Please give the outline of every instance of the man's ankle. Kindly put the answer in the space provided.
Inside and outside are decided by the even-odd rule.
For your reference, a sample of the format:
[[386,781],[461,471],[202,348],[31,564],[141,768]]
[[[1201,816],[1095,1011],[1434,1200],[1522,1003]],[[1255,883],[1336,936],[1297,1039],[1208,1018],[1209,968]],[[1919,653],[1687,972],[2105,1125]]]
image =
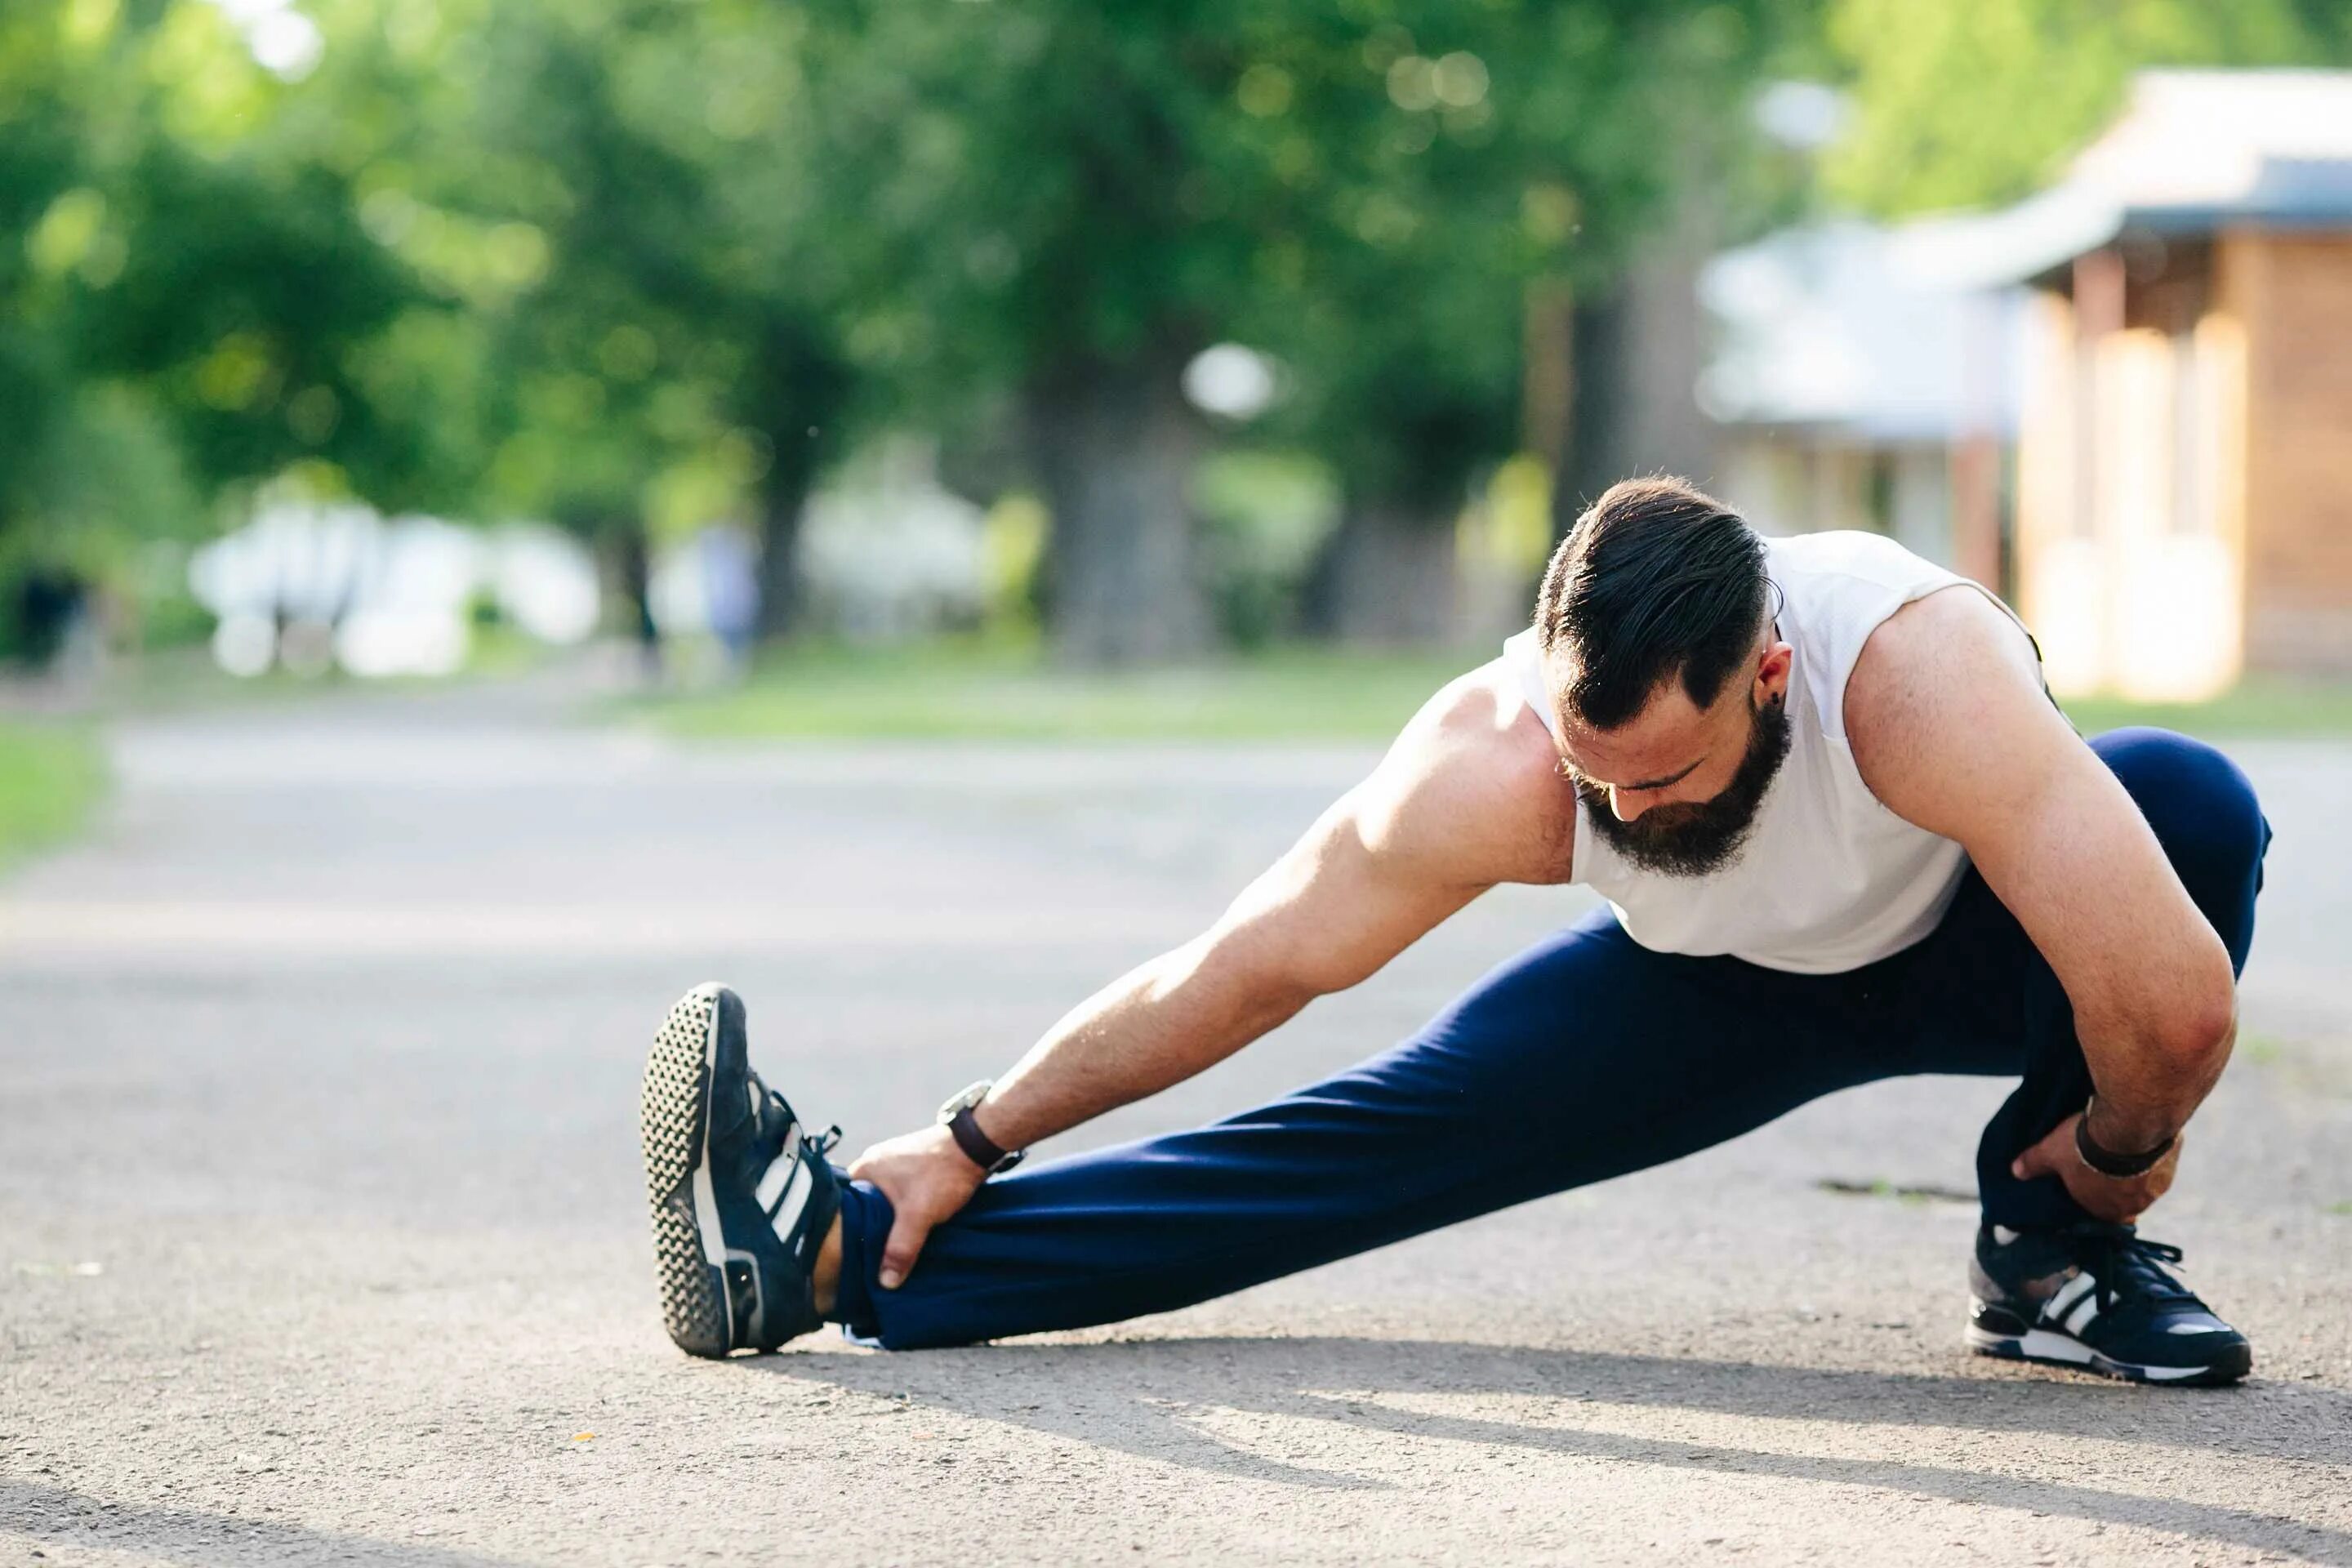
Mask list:
[[821,1247],[813,1273],[812,1282],[814,1306],[819,1313],[829,1318],[836,1303],[842,1253],[842,1217],[836,1215]]

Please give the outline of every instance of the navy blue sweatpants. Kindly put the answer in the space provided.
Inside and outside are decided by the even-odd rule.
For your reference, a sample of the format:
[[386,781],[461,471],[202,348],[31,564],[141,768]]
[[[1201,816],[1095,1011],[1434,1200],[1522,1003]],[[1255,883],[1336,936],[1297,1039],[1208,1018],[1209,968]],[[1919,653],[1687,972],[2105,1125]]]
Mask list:
[[[1904,952],[1843,974],[1794,975],[1735,960],[1660,954],[1633,943],[1605,908],[1494,971],[1411,1040],[1354,1068],[1213,1125],[1034,1164],[984,1184],[963,1212],[932,1232],[916,1268],[895,1291],[875,1283],[893,1211],[870,1184],[845,1184],[839,1321],[892,1349],[956,1344],[1165,1311],[1549,1194],[1664,1163],[1743,1134],[1822,1094],[1899,1074],[1949,1073],[2022,1077],[1982,1135],[1977,1174],[1986,1216],[2019,1227],[2083,1217],[2055,1178],[2018,1182],[2009,1162],[2085,1102],[2092,1086],[2063,988],[2017,922],[1972,868],[1936,931]],[[2140,806],[2186,888],[2242,968],[2269,829],[2245,775],[2211,747],[2164,731],[2115,731],[2091,742]]]

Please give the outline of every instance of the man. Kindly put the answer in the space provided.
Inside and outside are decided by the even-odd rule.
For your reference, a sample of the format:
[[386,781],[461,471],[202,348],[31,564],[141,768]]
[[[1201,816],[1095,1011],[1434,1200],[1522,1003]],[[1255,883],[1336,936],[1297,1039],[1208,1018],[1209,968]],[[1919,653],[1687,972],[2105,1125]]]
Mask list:
[[[2231,1383],[2251,1368],[2251,1347],[2165,1268],[2179,1251],[2138,1237],[2134,1222],[2172,1183],[2184,1126],[2228,1059],[2268,829],[2243,774],[2211,748],[2162,731],[2124,731],[2084,744],[2045,695],[2031,637],[1992,595],[1872,534],[1832,533],[1768,541],[1687,484],[1655,479],[1616,485],[1579,521],[1549,565],[1532,628],[1429,701],[1381,761],[1201,936],[1115,982],[1064,1017],[1005,1078],[951,1099],[936,1125],[872,1146],[845,1173],[747,1065],[742,1004],[720,986],[698,988],[671,1012],[646,1069],[643,1127],[664,1310],[672,1338],[698,1355],[772,1347],[828,1320],[890,1349],[959,1343],[1160,1312],[1559,1190],[1674,1159],[1745,1132],[1821,1094],[1900,1073],[1956,1072],[2022,1078],[1982,1137],[1969,1343],[1979,1351],[2176,1384]],[[1354,985],[1491,886],[1584,882],[1610,904],[1496,971],[1408,1043],[1328,1080],[1211,1126],[1004,1173],[1025,1146],[1200,1072],[1328,994]]]

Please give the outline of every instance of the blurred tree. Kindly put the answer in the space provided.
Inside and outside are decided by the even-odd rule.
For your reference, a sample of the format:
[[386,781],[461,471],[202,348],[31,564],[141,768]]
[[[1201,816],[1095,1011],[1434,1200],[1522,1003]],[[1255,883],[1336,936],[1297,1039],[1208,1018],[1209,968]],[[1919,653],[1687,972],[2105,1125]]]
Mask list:
[[2116,0],[2091,6],[2074,0],[1832,0],[1827,20],[1831,42],[1850,72],[1855,121],[1830,156],[1826,169],[1834,192],[1870,209],[1893,214],[2018,200],[2054,177],[2062,162],[2116,113],[2131,73],[2151,66],[2340,65],[2352,62],[2352,9],[2337,0]]
[[[793,195],[805,159],[790,109],[798,13],[740,0],[682,6],[654,0],[316,0],[266,37],[209,0],[37,0],[0,12],[0,572],[17,545],[53,557],[98,513],[123,516],[133,538],[207,498],[292,472],[310,489],[355,493],[383,509],[541,512],[602,541],[644,610],[645,533],[748,516],[763,534],[769,626],[782,630],[796,606],[793,532],[820,458],[839,443],[852,383],[830,339]],[[110,499],[91,476],[112,473],[145,490]]]
[[598,542],[645,626],[646,538],[748,512],[761,534],[763,630],[789,631],[800,605],[795,544],[803,503],[824,459],[842,447],[853,383],[832,344],[802,197],[805,163],[793,90],[801,17],[793,9],[728,0],[686,7],[653,0],[588,0],[588,4],[473,5],[409,45],[410,52],[464,72],[469,100],[431,125],[412,162],[383,168],[366,199],[389,243],[438,248],[449,235],[482,235],[492,263],[509,251],[516,260],[510,292],[475,300],[491,324],[496,393],[487,495],[506,506],[545,513]]
[[121,96],[80,129],[92,184],[83,191],[95,216],[80,259],[65,276],[60,330],[83,375],[142,387],[173,425],[194,481],[210,490],[266,479],[301,465],[331,488],[352,488],[385,509],[452,504],[464,497],[470,454],[452,438],[425,387],[383,377],[383,360],[399,357],[422,312],[450,315],[420,272],[372,239],[360,222],[352,153],[383,132],[383,120],[331,90],[339,82],[303,83],[313,56],[286,59],[284,78],[262,67],[232,20],[214,5],[184,0],[119,14],[111,0],[68,0],[60,15],[121,16],[110,45]]
[[[1236,336],[1278,353],[1294,373],[1302,405],[1294,423],[1341,468],[1351,501],[1338,548],[1427,561],[1433,518],[1451,519],[1474,468],[1516,445],[1522,311],[1531,284],[1602,278],[1675,170],[1685,121],[1729,114],[1772,5],[1663,5],[1634,10],[1601,0],[1349,0],[1339,5],[1212,0],[1112,10],[1066,0],[1023,0],[940,7],[903,0],[815,0],[810,76],[833,212],[858,262],[846,347],[934,416],[994,389],[1017,403],[1029,465],[1053,512],[1048,609],[1065,656],[1097,663],[1163,658],[1197,648],[1206,636],[1186,489],[1210,435],[1178,385],[1186,363],[1215,341]],[[1394,601],[1395,573],[1369,570],[1347,599]]]
[[453,504],[466,497],[475,469],[447,391],[457,321],[405,263],[372,241],[356,220],[351,152],[378,130],[353,102],[329,103],[300,81],[317,61],[315,30],[289,16],[293,48],[268,70],[226,12],[195,0],[38,0],[0,18],[0,230],[25,241],[0,247],[0,299],[10,300],[14,374],[0,372],[0,402],[30,404],[10,428],[0,505],[0,557],[67,569],[84,581],[127,575],[126,557],[140,540],[201,529],[211,500],[299,469],[313,489],[359,491],[383,507]]
[[1346,0],[1333,6],[1210,0],[1110,12],[1065,0],[1001,0],[941,7],[902,0],[307,0],[299,12],[188,0],[19,0],[0,13],[0,557],[79,537],[131,540],[284,473],[393,509],[543,512],[603,541],[642,604],[648,535],[742,515],[762,534],[770,629],[791,624],[797,520],[822,463],[881,420],[1010,430],[1055,519],[1047,596],[1062,650],[1091,661],[1176,656],[1207,638],[1188,489],[1214,433],[1179,385],[1200,349],[1235,337],[1278,357],[1294,393],[1276,426],[1339,468],[1348,503],[1329,575],[1359,628],[1404,603],[1476,469],[1514,447],[1526,307],[1607,279],[1700,128],[1728,115],[1782,0],[1627,7],[1614,0]]
[[13,9],[0,13],[0,656],[18,651],[27,637],[16,602],[37,563],[31,559],[30,522],[43,501],[38,478],[70,394],[66,365],[47,328],[47,274],[64,245],[38,238],[51,210],[79,177],[79,160],[73,138],[75,71],[70,73],[56,16]]
[[1060,651],[1079,662],[1122,662],[1179,656],[1202,647],[1208,632],[1185,491],[1206,435],[1178,384],[1183,366],[1236,310],[1253,242],[1209,141],[1234,120],[1232,47],[1216,36],[1243,8],[1207,17],[1196,6],[1111,10],[1059,0],[939,6],[905,0],[825,0],[814,6],[808,79],[829,234],[840,243],[854,282],[845,342],[855,364],[888,380],[899,416],[952,425],[990,408],[991,394],[1008,394],[1021,446],[1053,517],[1044,597]]
[[171,430],[149,388],[93,375],[78,327],[87,296],[120,277],[130,257],[111,159],[138,118],[142,84],[126,68],[116,8],[85,0],[81,5],[34,5],[0,10],[0,657],[44,655],[53,647],[60,616],[72,614],[104,580],[127,574],[130,554],[143,536],[192,530],[200,515]]
[[[1291,244],[1262,258],[1250,336],[1292,365],[1296,395],[1277,425],[1296,428],[1339,470],[1345,497],[1341,522],[1318,563],[1307,603],[1314,628],[1356,641],[1437,640],[1454,635],[1454,528],[1478,474],[1530,444],[1556,458],[1567,432],[1528,427],[1568,416],[1565,406],[1528,407],[1528,379],[1548,354],[1564,356],[1567,307],[1613,284],[1636,241],[1670,211],[1675,195],[1713,170],[1703,195],[1718,206],[1748,86],[1790,28],[1780,6],[1428,5],[1407,7],[1352,0],[1334,47],[1310,55],[1279,36],[1244,70],[1237,92],[1288,178],[1302,220]],[[1305,134],[1318,153],[1311,167],[1295,168]]]

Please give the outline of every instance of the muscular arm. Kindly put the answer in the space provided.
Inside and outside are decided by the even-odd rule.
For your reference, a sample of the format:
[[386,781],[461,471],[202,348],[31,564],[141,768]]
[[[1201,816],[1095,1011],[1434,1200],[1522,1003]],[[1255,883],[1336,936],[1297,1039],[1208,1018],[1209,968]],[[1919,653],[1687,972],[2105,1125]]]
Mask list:
[[1554,813],[1562,798],[1549,745],[1513,729],[1486,680],[1476,674],[1440,693],[1411,723],[1370,776],[1339,799],[1201,936],[1122,976],[1066,1015],[998,1085],[978,1115],[983,1128],[1002,1147],[1024,1147],[1197,1074],[1288,1020],[1313,999],[1356,985],[1488,888],[1504,881],[1549,879],[1562,850]]
[[[1488,666],[1446,687],[1411,721],[1371,775],[1339,800],[1202,935],[1117,979],[1061,1018],[974,1110],[980,1128],[1001,1147],[1022,1148],[1197,1074],[1289,1019],[1314,998],[1355,985],[1488,888],[1505,881],[1564,881],[1573,824],[1572,790],[1557,771],[1557,750]],[[905,1277],[930,1228],[963,1205],[983,1177],[942,1129],[931,1126],[869,1148],[850,1168],[890,1196],[897,1216],[879,1274],[886,1289]]]
[[2126,1152],[2152,1147],[2177,1132],[2215,1084],[2234,1039],[2235,981],[2226,951],[2174,873],[2159,844],[2121,784],[2047,700],[2025,639],[1996,606],[1969,590],[1945,590],[1905,608],[1874,632],[1851,678],[1844,708],[1849,738],[1865,784],[1904,818],[1958,842],[2047,960],[2066,992],[2097,1094],[2093,1133],[2105,1145]]
[[1382,838],[1396,825],[1385,821],[1377,780],[1342,796],[1286,854],[1245,889],[1210,929],[1181,947],[1150,960],[1080,1003],[1051,1028],[993,1089],[979,1117],[986,1132],[1003,1147],[1024,1147],[1192,1077],[1274,1029],[1317,997],[1357,984],[1484,889],[1481,883],[1424,871]]

